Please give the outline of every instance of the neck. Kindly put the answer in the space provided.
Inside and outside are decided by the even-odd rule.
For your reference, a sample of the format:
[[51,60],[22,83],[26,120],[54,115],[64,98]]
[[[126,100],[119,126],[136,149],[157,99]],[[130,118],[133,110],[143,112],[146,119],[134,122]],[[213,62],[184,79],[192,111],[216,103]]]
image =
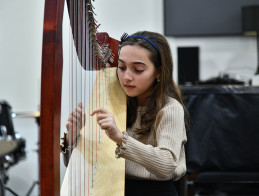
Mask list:
[[145,106],[146,104],[146,103],[138,100],[137,105],[140,106]]
[[140,106],[146,106],[149,98],[150,97],[152,96],[153,90],[150,90],[144,94],[137,96],[137,105]]
[[145,98],[137,97],[137,105],[140,106],[145,106],[147,103],[147,98]]

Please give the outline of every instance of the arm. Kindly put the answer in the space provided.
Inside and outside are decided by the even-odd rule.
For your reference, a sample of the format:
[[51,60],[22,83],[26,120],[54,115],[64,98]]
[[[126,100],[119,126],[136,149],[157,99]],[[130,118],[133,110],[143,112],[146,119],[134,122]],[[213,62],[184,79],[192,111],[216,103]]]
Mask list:
[[158,114],[156,122],[154,127],[156,130],[156,140],[157,144],[156,148],[151,145],[144,144],[137,140],[127,135],[127,133],[124,134],[124,138],[122,143],[122,147],[117,147],[116,154],[118,158],[121,157],[137,163],[141,165],[147,169],[151,173],[162,179],[168,179],[172,177],[176,177],[183,174],[186,170],[185,161],[184,148],[183,146],[186,141],[186,137],[184,121],[184,112],[182,107],[177,101],[171,103],[161,110]]

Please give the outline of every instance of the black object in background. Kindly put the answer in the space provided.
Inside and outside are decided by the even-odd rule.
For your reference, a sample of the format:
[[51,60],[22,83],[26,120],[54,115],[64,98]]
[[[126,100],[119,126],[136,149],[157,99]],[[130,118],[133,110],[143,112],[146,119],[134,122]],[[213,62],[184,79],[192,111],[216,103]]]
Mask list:
[[259,5],[259,0],[194,0],[164,0],[164,31],[166,36],[209,36],[232,35],[243,35],[242,26],[242,14],[241,14],[243,6],[252,5]]
[[196,174],[191,186],[193,189],[206,191],[211,193],[203,195],[213,195],[210,191],[221,191],[231,193],[230,195],[259,195],[259,158],[258,154],[259,150],[259,95],[259,87],[243,86],[234,86],[229,85],[225,86],[201,86],[181,87],[182,92],[186,106],[190,114],[190,129],[188,135],[188,140],[185,145],[186,151],[186,159],[188,180],[191,180],[191,174]]
[[257,37],[257,68],[255,74],[259,74],[259,5],[255,6],[246,6],[242,8],[242,19],[243,29],[244,33],[250,35],[248,34],[256,35]]
[[242,85],[246,84],[242,81],[232,78],[227,74],[221,74],[217,77],[210,78],[207,80],[203,81],[199,81],[199,85]]
[[[8,135],[13,136],[13,140],[14,138],[15,133],[14,130],[12,121],[11,112],[11,106],[5,101],[1,101],[0,104],[0,128],[5,129],[6,129]],[[2,131],[1,130],[0,133],[0,137],[2,133]]]
[[259,109],[259,87],[241,86],[194,86],[190,87],[181,87],[182,92],[186,106],[190,114],[191,119],[191,123],[188,141],[186,145],[186,151],[188,172],[213,171],[255,171],[259,172],[259,158],[258,154],[259,150]]
[[244,33],[248,32],[255,32],[256,35],[256,32],[259,32],[259,5],[256,6],[244,6],[242,9],[242,25],[243,31]]
[[[20,137],[20,136],[17,137],[13,124],[11,106],[5,101],[0,101],[0,140],[1,148],[2,152],[6,151],[8,153],[4,154],[0,154],[0,164],[3,163],[7,163],[11,165],[15,164],[19,161],[25,158],[26,154],[25,149],[26,143],[25,139]],[[13,146],[11,145],[16,144],[14,149],[9,146]],[[5,156],[8,155],[7,157]]]
[[197,84],[199,81],[199,47],[179,47],[177,48],[178,62],[178,84],[180,85],[193,84]]
[[25,159],[26,154],[25,149],[26,143],[25,139],[22,138],[16,134],[14,128],[12,118],[11,106],[5,101],[0,101],[0,145],[1,149],[0,158],[0,196],[5,196],[5,190],[9,191],[13,195],[18,195],[10,188],[6,186],[7,181],[9,180],[8,171],[13,165],[17,164],[19,160]]

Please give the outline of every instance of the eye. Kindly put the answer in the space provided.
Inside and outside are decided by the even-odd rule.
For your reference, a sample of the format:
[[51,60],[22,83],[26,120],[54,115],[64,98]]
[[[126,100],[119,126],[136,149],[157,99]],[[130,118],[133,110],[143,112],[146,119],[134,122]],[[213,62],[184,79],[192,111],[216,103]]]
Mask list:
[[145,70],[136,69],[135,68],[135,72],[140,73],[141,73]]
[[119,69],[122,71],[126,70],[126,67],[122,66],[118,66],[118,70]]

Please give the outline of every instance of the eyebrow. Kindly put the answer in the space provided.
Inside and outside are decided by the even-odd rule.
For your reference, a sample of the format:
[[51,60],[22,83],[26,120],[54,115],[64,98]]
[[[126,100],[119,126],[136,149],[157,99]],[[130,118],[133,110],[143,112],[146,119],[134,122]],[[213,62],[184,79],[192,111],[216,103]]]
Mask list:
[[[145,63],[136,61],[137,62],[133,62],[132,64],[136,64],[147,65]],[[124,63],[125,63],[122,59],[118,59],[118,61],[120,61]]]

